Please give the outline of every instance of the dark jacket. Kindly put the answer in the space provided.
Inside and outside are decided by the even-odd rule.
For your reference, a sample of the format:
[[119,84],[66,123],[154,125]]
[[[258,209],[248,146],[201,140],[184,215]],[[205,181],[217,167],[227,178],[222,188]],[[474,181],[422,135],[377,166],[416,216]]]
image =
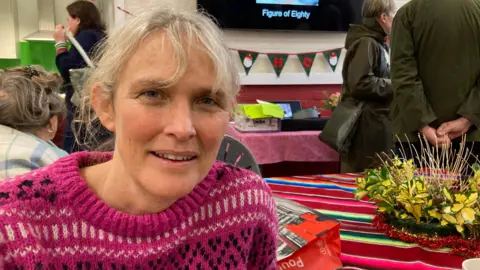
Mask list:
[[480,73],[480,0],[412,0],[397,11],[393,24],[392,35],[391,69],[394,94],[391,113],[393,125],[393,131],[403,142],[408,137],[409,141],[414,141],[418,139],[417,132],[423,127],[427,125],[438,128],[440,124],[465,116],[471,120],[473,125],[467,136],[467,140],[480,140],[480,133],[477,129],[480,125],[480,92],[478,88],[478,81]]
[[[68,112],[64,132],[63,149],[69,153],[85,150],[75,143],[75,139],[72,128],[72,125],[76,109],[76,107],[72,104],[71,100],[74,90],[70,82],[70,76],[69,69],[76,69],[86,67],[86,64],[82,57],[76,48],[73,45],[69,51],[56,55],[56,64],[58,69],[64,80],[63,89],[65,93],[65,99]],[[79,31],[75,38],[89,56],[91,59],[95,49],[106,35],[103,32],[90,29]],[[108,133],[104,128],[102,133],[97,137],[103,140],[109,136]]]
[[[67,105],[71,105],[70,102],[71,97],[73,94],[73,89],[70,85],[70,78],[69,69],[75,69],[82,68],[86,66],[86,64],[82,57],[76,48],[72,46],[70,50],[66,52],[58,54],[56,57],[56,65],[61,75],[64,80],[64,88],[66,93],[66,97]],[[79,33],[75,37],[78,42],[91,58],[92,56],[94,49],[101,41],[105,36],[104,32],[90,29],[79,31]]]
[[391,125],[389,118],[389,108],[393,94],[391,85],[388,58],[389,47],[385,40],[386,34],[375,19],[366,19],[363,25],[352,25],[347,35],[345,46],[347,51],[342,72],[343,82],[341,102],[363,103],[362,111],[357,123],[348,154],[342,156],[341,165],[342,172],[362,172],[366,169],[380,165],[377,154],[389,153],[393,145]]

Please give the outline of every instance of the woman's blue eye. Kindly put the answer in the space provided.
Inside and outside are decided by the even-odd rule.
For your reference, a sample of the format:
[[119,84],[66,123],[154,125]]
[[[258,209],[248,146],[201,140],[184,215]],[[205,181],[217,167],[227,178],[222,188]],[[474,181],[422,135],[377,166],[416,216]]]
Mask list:
[[147,91],[142,94],[142,95],[147,97],[150,98],[157,98],[161,95],[156,91],[152,91],[154,90],[150,91]]
[[209,97],[204,97],[199,100],[199,102],[202,104],[211,105],[215,105],[218,103],[215,100]]

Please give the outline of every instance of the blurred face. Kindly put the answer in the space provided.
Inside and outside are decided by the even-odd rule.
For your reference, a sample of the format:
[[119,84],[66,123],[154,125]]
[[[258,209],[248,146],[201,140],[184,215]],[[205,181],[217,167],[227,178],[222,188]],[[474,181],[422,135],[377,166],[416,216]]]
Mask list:
[[68,14],[67,21],[68,22],[67,29],[74,35],[76,35],[78,30],[78,27],[80,23],[80,19],[78,18],[74,18],[69,15]]
[[387,35],[391,34],[392,25],[395,14],[396,13],[386,14],[388,13],[383,13],[378,20],[379,22],[379,23]]
[[188,194],[207,174],[215,161],[218,150],[228,125],[231,104],[224,95],[212,93],[214,78],[210,61],[207,56],[192,48],[186,72],[182,78],[173,86],[166,85],[166,81],[173,77],[176,67],[170,42],[163,39],[163,33],[157,32],[147,37],[128,61],[119,76],[113,104],[106,103],[102,109],[105,113],[99,115],[103,125],[115,133],[116,138],[113,162],[114,168],[130,181],[136,187],[152,197],[163,198],[179,198]]

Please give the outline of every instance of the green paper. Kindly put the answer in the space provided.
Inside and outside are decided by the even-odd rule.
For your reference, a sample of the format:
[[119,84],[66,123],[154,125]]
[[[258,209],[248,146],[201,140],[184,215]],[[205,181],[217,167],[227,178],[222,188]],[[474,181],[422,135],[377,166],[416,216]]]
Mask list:
[[263,103],[259,104],[237,104],[235,108],[235,112],[246,116],[251,119],[272,118],[272,117],[280,119],[284,117],[284,112],[281,106],[276,104],[268,103]]
[[343,49],[334,49],[336,50],[332,50],[323,52],[323,54],[327,62],[332,69],[332,70],[334,73],[339,62],[341,51]]
[[247,75],[248,75],[250,70],[258,56],[258,53],[256,52],[248,51],[244,51],[240,50],[239,52],[238,50],[239,55],[242,65],[244,68]]
[[302,54],[298,54],[297,56],[303,68],[307,75],[308,77],[310,74],[311,68],[312,68],[316,53],[306,53]]
[[277,76],[278,77],[279,77],[288,59],[289,54],[268,54],[268,57],[272,65]]

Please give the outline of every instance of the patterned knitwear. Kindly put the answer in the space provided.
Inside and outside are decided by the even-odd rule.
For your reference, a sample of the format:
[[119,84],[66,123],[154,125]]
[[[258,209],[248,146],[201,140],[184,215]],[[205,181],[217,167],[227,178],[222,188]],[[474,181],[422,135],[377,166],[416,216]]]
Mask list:
[[180,199],[167,209],[159,213],[140,216],[130,215],[111,208],[97,197],[80,174],[80,168],[107,161],[112,157],[112,153],[93,153],[81,152],[62,158],[49,166],[5,181],[0,184],[0,269],[193,269],[277,269],[276,258],[276,244],[277,226],[276,209],[272,194],[264,180],[256,174],[219,162],[215,163],[205,179],[188,195]]

